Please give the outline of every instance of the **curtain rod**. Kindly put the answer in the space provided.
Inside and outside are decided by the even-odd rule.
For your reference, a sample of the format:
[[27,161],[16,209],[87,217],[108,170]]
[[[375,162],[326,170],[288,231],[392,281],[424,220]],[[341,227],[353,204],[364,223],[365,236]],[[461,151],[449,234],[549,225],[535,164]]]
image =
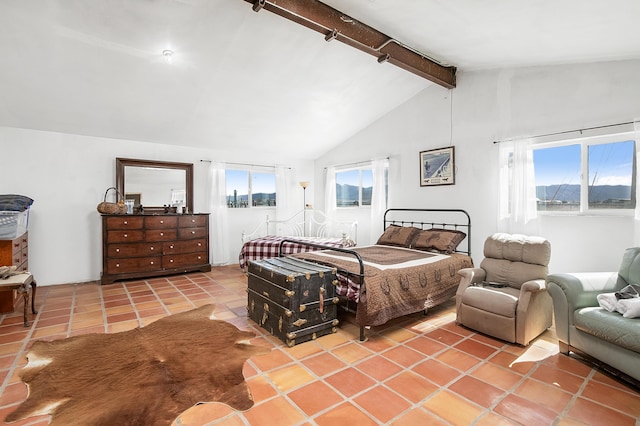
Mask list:
[[614,127],[624,125],[634,124],[638,121],[630,121],[628,122],[624,122],[613,124],[597,126],[578,129],[558,132],[537,135],[524,137],[520,138],[514,138],[501,140],[497,141],[493,141],[494,144],[498,144],[500,143],[513,141],[519,139],[536,138],[559,135],[564,134],[578,132],[582,133],[583,131],[600,129],[605,128]]
[[325,171],[328,167],[336,167],[336,168],[352,166],[369,164],[373,162],[373,161],[382,160],[389,160],[390,158],[388,155],[387,157],[376,159],[351,163],[344,164],[324,167]]
[[[237,165],[255,167],[271,168],[275,168],[278,166],[272,165],[263,165],[246,163],[232,162],[223,162],[221,163],[232,165]],[[211,163],[213,161],[211,160],[202,160],[202,159],[199,161],[203,162],[207,162]],[[292,169],[292,167],[285,167],[288,169]]]

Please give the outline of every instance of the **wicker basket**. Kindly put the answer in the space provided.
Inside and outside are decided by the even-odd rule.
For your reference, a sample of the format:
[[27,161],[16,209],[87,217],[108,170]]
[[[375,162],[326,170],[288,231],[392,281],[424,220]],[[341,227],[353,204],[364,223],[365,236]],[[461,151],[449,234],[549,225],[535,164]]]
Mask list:
[[[103,200],[105,200],[97,205],[97,211],[102,214],[123,214],[127,213],[127,206],[125,205],[123,197],[115,187],[111,187],[106,190]],[[106,199],[108,194],[110,190],[114,190],[116,193],[116,202],[107,202]]]

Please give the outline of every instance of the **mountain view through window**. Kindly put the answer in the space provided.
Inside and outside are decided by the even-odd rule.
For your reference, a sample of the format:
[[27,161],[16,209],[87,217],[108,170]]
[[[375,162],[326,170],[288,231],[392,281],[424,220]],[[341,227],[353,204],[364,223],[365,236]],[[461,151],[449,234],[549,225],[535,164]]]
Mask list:
[[[537,203],[538,211],[577,211],[591,209],[635,209],[635,144],[633,140],[594,144],[571,144],[533,150]],[[580,204],[585,201],[588,203],[586,208]],[[582,177],[587,177],[586,184]]]

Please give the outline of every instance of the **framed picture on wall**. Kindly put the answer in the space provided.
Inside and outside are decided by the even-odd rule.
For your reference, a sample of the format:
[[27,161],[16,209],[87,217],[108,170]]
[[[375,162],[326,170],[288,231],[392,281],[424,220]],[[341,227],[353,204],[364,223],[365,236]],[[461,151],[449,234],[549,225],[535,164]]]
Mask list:
[[420,152],[420,186],[426,186],[449,185],[455,184],[455,167],[454,146],[430,150]]

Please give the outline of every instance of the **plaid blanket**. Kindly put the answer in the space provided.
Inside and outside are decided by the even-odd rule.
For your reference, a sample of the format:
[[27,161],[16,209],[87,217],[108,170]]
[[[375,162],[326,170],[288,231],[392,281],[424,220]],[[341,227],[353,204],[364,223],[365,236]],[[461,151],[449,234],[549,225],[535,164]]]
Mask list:
[[[291,239],[293,237],[275,236],[267,236],[246,242],[243,246],[239,255],[239,263],[242,270],[246,270],[250,261],[268,258],[277,257],[279,253],[279,247],[282,240],[286,238]],[[320,244],[329,247],[340,247],[344,248],[356,246],[355,242],[349,239],[337,238],[300,237],[295,237],[296,240],[305,241],[311,243]],[[294,243],[287,242],[283,244],[283,254],[287,255],[304,252],[317,250],[316,248]]]

